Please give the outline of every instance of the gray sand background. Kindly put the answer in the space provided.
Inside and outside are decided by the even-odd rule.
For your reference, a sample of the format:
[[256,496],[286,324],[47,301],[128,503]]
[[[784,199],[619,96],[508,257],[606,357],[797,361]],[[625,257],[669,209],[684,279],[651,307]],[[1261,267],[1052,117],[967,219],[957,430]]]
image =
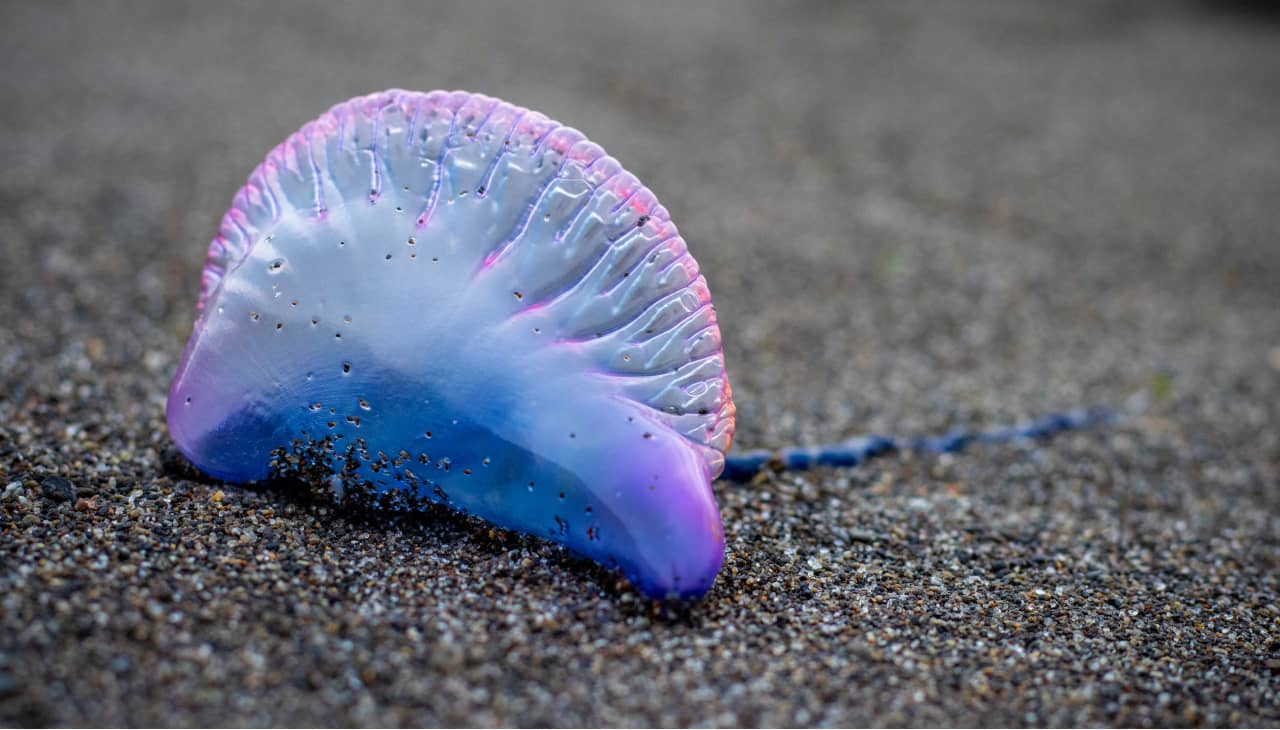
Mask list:
[[[1016,2],[973,3],[404,3],[4,3],[0,13],[0,719],[5,724],[1206,725],[1280,725],[1280,16],[1267,2]],[[537,109],[585,131],[659,194],[702,265],[717,301],[739,413],[739,447],[815,444],[875,432],[914,434],[993,425],[1077,405],[1149,405],[1123,425],[941,458],[902,454],[861,467],[716,484],[729,542],[725,570],[706,601],[683,610],[657,609],[599,569],[549,544],[440,514],[402,520],[338,512],[286,492],[218,485],[168,456],[163,397],[189,329],[204,250],[239,183],[275,143],[336,101],[394,86],[477,90]]]

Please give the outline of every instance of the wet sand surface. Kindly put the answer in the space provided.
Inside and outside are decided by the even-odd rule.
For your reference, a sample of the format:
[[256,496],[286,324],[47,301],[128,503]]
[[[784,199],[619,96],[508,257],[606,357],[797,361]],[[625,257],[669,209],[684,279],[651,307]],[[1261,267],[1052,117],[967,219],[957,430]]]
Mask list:
[[[31,3],[0,9],[0,492],[0,721],[5,724],[490,725],[1280,725],[1280,19],[1264,4],[1196,2],[737,4],[296,5]],[[1132,409],[1124,423],[1038,442],[975,447],[957,456],[893,455],[863,466],[715,484],[729,544],[724,572],[705,601],[685,608],[655,607],[600,569],[549,544],[442,513],[403,518],[338,511],[290,491],[217,484],[174,459],[162,414],[166,389],[190,328],[204,250],[239,183],[275,143],[338,100],[385,88],[467,88],[531,107],[581,129],[652,187],[679,224],[716,297],[745,448],[824,443],[870,433],[920,434],[991,425],[1088,404]]]

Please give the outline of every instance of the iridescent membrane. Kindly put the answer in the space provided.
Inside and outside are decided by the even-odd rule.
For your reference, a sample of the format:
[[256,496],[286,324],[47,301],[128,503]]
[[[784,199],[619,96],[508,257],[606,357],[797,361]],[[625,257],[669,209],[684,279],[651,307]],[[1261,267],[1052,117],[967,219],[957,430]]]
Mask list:
[[639,590],[652,597],[699,596],[710,588],[723,561],[724,538],[710,482],[721,473],[734,429],[734,411],[714,308],[705,281],[667,212],[648,189],[582,134],[531,111],[477,94],[391,90],[341,103],[275,148],[238,193],[209,249],[193,332],[172,384],[167,407],[169,429],[179,449],[204,472],[237,483],[297,472],[398,503],[437,502],[515,530],[540,535],[624,572]]

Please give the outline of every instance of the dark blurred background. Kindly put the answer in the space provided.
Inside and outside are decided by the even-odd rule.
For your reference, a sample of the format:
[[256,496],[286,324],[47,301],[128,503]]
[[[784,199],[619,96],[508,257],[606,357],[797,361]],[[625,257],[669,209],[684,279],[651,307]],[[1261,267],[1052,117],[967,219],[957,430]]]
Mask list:
[[[1270,2],[683,3],[5,3],[0,9],[0,482],[0,720],[22,724],[420,724],[1278,724],[1280,497],[1280,18]],[[272,145],[336,102],[386,87],[471,89],[536,109],[586,132],[654,190],[680,227],[716,296],[745,448],[828,442],[870,432],[921,433],[984,426],[1084,404],[1132,408],[1138,414],[1117,427],[1042,444],[983,448],[957,458],[896,457],[868,467],[717,485],[731,551],[724,576],[706,602],[672,619],[551,546],[455,520],[378,523],[272,493],[220,485],[166,463],[163,397],[192,320],[203,253],[231,196]],[[262,551],[291,556],[291,568],[261,572]]]

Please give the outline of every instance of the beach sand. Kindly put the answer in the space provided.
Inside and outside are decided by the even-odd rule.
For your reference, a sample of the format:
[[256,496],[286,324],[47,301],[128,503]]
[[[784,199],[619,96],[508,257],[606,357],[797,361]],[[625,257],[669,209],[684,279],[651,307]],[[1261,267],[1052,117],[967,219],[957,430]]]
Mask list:
[[[885,3],[380,4],[8,3],[0,13],[0,696],[3,725],[1280,725],[1280,18],[1263,2]],[[717,304],[739,416],[739,448],[825,443],[870,433],[935,434],[1093,404],[1129,410],[1121,424],[941,457],[901,453],[858,467],[716,483],[729,548],[723,572],[706,600],[686,607],[654,606],[601,569],[548,543],[440,512],[407,518],[343,512],[285,490],[220,484],[194,473],[173,453],[163,417],[165,393],[190,328],[204,251],[235,190],[273,145],[336,102],[383,88],[468,88],[533,108],[585,131],[657,193],[701,264]]]

